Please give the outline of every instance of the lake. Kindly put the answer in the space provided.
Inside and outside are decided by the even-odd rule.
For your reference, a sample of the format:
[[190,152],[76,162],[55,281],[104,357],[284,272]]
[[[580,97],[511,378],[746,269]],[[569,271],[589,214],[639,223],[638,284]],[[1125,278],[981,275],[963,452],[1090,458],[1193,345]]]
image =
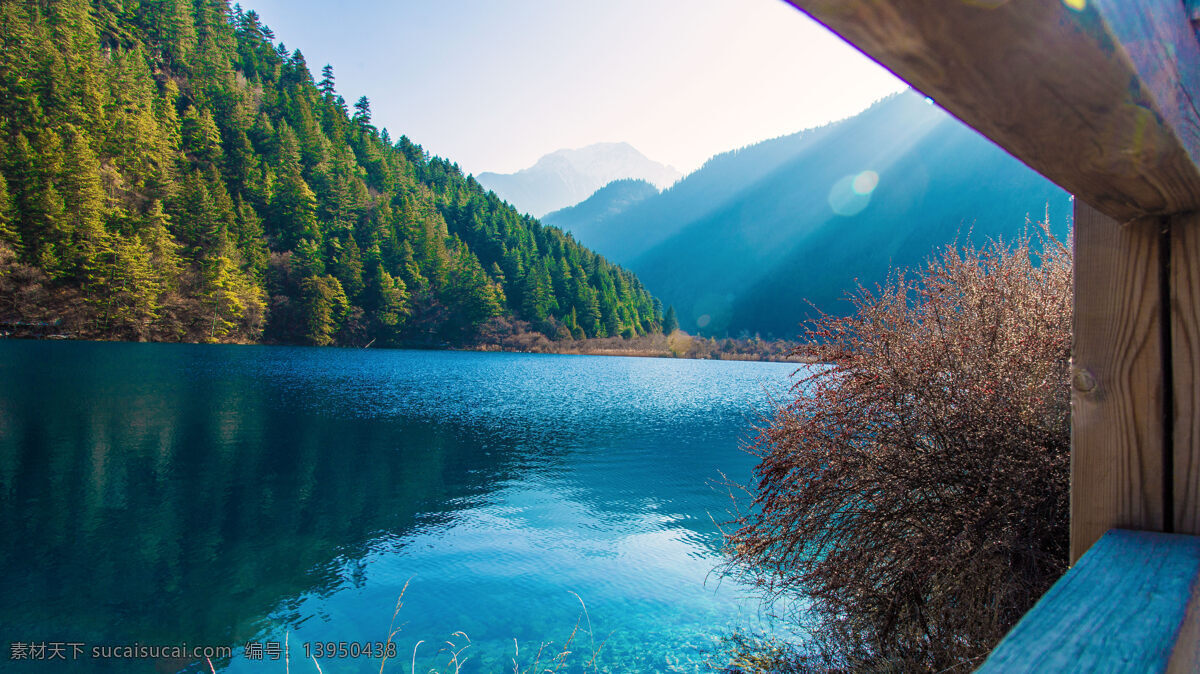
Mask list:
[[[721,561],[718,522],[726,519],[730,501],[720,475],[747,482],[755,460],[740,450],[773,397],[785,396],[795,364],[491,353],[0,340],[0,635],[10,644],[59,644],[71,666],[47,661],[5,662],[12,671],[209,671],[193,657],[95,658],[97,646],[230,646],[231,656],[211,658],[217,671],[263,674],[286,671],[272,649],[287,639],[291,671],[316,672],[303,653],[345,641],[347,656],[320,659],[322,672],[410,671],[415,656],[418,672],[448,663],[447,639],[462,647],[463,672],[512,671],[512,660],[529,667],[544,641],[543,665],[562,650],[575,627],[569,671],[578,671],[599,647],[599,671],[704,671],[719,636],[732,630],[775,630],[752,589],[711,573]],[[357,651],[387,640],[390,625],[397,656],[386,663]]]

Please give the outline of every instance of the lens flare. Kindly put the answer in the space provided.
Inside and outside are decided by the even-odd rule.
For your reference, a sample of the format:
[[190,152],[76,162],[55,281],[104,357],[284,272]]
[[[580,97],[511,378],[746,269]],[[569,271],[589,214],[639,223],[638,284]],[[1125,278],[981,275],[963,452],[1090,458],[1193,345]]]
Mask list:
[[875,171],[870,170],[866,170],[856,175],[852,182],[852,188],[858,195],[868,195],[878,186],[879,177]]
[[845,176],[833,184],[828,196],[828,202],[831,209],[835,214],[842,216],[852,216],[861,212],[869,205],[872,192],[876,189],[879,179],[878,174],[872,170],[865,170],[859,173]]

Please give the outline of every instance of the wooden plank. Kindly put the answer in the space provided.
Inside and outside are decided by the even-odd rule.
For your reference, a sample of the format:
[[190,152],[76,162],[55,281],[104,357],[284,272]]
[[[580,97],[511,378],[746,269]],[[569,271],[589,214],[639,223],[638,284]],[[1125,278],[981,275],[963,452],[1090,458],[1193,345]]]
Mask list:
[[1150,532],[1115,530],[1106,533],[1047,593],[994,650],[978,672],[1151,672],[1194,671],[1194,645],[1190,637],[1197,613],[1196,597],[1200,586],[1200,537]]
[[1143,219],[1122,225],[1076,199],[1075,214],[1075,307],[1072,363],[1071,558],[1074,562],[1108,529],[1125,528],[1162,531],[1165,441],[1163,407],[1160,227],[1156,219]]
[[1174,413],[1173,483],[1174,531],[1181,533],[1200,534],[1200,228],[1200,214],[1192,213],[1171,218],[1171,258],[1170,265],[1172,370]]
[[1193,674],[1200,671],[1200,583],[1193,583],[1191,595],[1189,599],[1186,615],[1167,669],[1168,674]]
[[788,0],[1055,183],[1122,222],[1147,214],[1167,215],[1200,208],[1200,115],[1192,99],[1200,101],[1200,49],[1181,0],[988,0],[937,2],[926,0]]

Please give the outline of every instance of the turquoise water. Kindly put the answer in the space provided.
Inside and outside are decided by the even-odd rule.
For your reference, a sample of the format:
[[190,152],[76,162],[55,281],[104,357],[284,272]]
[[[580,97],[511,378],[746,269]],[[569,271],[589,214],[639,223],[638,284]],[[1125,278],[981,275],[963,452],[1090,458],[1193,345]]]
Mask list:
[[85,644],[71,662],[4,661],[6,671],[209,671],[205,660],[185,656],[117,660],[92,657],[96,645],[230,646],[231,655],[211,658],[217,672],[282,673],[289,665],[270,659],[271,642],[288,643],[291,671],[316,672],[313,663],[299,662],[321,642],[384,643],[393,624],[396,658],[385,663],[367,656],[320,659],[322,672],[406,672],[421,671],[448,663],[447,640],[462,648],[463,672],[512,671],[514,657],[522,668],[532,665],[541,643],[543,666],[573,637],[566,671],[579,671],[598,649],[598,671],[708,671],[717,637],[733,629],[771,629],[752,590],[711,573],[720,562],[718,521],[727,518],[728,491],[716,484],[722,473],[739,482],[748,480],[754,459],[739,450],[772,397],[784,394],[795,366],[786,364],[512,354],[180,345],[0,341],[0,572],[5,580],[0,606],[0,640]]

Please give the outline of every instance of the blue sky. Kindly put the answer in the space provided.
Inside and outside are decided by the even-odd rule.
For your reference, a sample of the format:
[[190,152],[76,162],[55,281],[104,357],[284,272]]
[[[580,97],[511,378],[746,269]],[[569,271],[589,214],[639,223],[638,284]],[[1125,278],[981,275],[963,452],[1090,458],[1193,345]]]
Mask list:
[[713,154],[849,116],[904,84],[787,4],[777,0],[345,0],[334,6],[323,0],[245,0],[243,9],[255,9],[289,49],[300,48],[316,78],[325,62],[333,65],[339,91],[350,103],[367,94],[377,126],[388,127],[394,138],[404,133],[433,153],[457,162],[468,172],[512,172],[555,150],[605,141],[627,141],[651,158],[690,172]]

